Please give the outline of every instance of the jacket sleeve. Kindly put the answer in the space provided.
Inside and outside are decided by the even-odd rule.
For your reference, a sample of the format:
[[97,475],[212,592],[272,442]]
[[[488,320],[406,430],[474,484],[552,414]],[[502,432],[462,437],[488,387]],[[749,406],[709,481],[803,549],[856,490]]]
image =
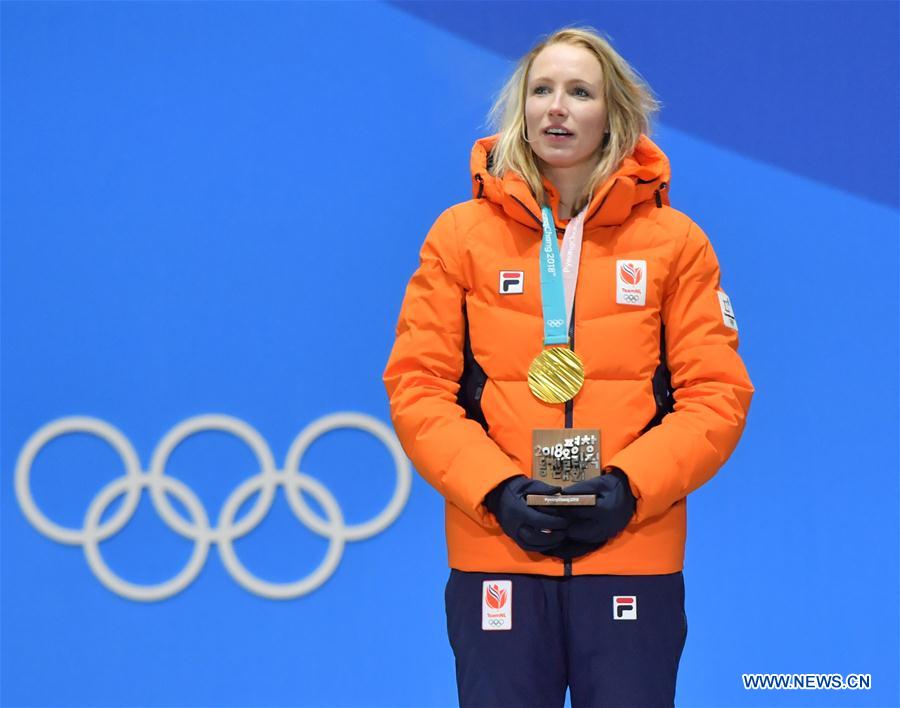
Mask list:
[[495,518],[482,504],[485,495],[503,480],[522,473],[477,422],[466,418],[463,408],[456,403],[463,367],[465,286],[459,256],[459,236],[451,209],[440,216],[428,234],[420,254],[420,264],[407,287],[396,330],[396,339],[383,376],[389,398],[392,422],[402,446],[418,471],[442,496],[486,527],[499,527]]
[[737,352],[738,340],[737,330],[726,325],[719,295],[720,281],[719,265],[709,240],[699,227],[691,223],[683,248],[670,274],[662,304],[662,317],[665,325],[667,357],[675,399],[674,410],[663,418],[662,422],[635,440],[611,458],[607,465],[624,470],[638,500],[634,519],[639,522],[659,514],[709,480],[726,461],[735,448],[742,432],[754,389],[744,365]]

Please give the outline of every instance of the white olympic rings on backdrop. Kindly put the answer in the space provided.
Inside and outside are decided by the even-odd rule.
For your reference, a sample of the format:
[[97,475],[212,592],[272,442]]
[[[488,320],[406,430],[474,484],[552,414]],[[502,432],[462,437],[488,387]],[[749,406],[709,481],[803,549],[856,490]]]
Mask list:
[[[306,427],[294,440],[287,454],[284,470],[278,470],[268,444],[256,430],[240,419],[220,414],[201,415],[184,420],[168,432],[153,451],[149,472],[142,472],[139,459],[129,440],[111,424],[93,417],[66,417],[48,423],[31,436],[19,455],[15,472],[15,493],[25,516],[37,530],[58,543],[82,546],[88,563],[99,581],[115,593],[136,601],[158,601],[180,592],[198,576],[206,560],[210,544],[216,543],[223,563],[236,582],[257,595],[274,599],[292,599],[308,593],[322,585],[335,572],[346,542],[370,538],[387,528],[399,515],[409,496],[412,479],[410,465],[394,433],[380,421],[362,413],[344,412],[324,416]],[[323,484],[300,471],[301,457],[314,440],[328,431],[344,428],[358,429],[370,433],[386,446],[396,467],[396,482],[391,500],[379,514],[364,523],[347,525],[337,501]],[[89,504],[82,529],[66,528],[48,519],[36,505],[30,489],[31,466],[38,453],[51,439],[71,433],[90,433],[111,444],[125,463],[125,474],[104,486]],[[253,576],[239,560],[232,542],[252,531],[270,509],[278,486],[283,487],[293,513],[314,532],[330,541],[322,563],[307,577],[290,583],[272,583]],[[196,544],[187,565],[173,578],[155,585],[139,585],[124,580],[111,570],[100,554],[99,544],[119,532],[132,518],[144,488],[149,488],[152,503],[164,522],[173,530]],[[181,442],[198,432],[222,431],[236,436],[252,448],[261,470],[232,491],[219,513],[217,526],[211,528],[206,509],[193,491],[179,479],[166,476],[164,470],[168,457]],[[327,518],[322,520],[307,504],[300,491],[308,492],[319,503]],[[236,514],[246,500],[259,491],[257,501],[239,522],[235,523]],[[125,499],[109,520],[99,523],[109,504],[124,493]],[[165,493],[176,496],[190,514],[189,522],[173,508]]]

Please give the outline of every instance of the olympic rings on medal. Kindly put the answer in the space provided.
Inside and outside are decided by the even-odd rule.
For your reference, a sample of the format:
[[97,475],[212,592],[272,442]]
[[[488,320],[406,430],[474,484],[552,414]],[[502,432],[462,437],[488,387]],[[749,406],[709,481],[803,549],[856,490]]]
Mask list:
[[[139,457],[126,437],[112,425],[96,418],[77,416],[62,418],[48,423],[31,436],[20,453],[15,470],[15,494],[26,518],[40,532],[58,543],[82,546],[89,566],[102,584],[120,596],[139,601],[157,601],[173,596],[192,583],[204,566],[211,543],[216,543],[223,563],[233,579],[250,592],[272,599],[293,599],[319,588],[335,571],[347,542],[369,538],[386,529],[400,514],[409,496],[412,480],[411,467],[394,433],[378,419],[360,413],[344,412],[324,416],[311,424],[295,438],[288,453],[284,470],[277,470],[272,453],[262,435],[242,420],[222,414],[199,415],[181,422],[166,434],[152,455],[148,473],[141,472]],[[371,434],[386,446],[395,464],[396,480],[393,495],[386,508],[367,522],[348,526],[335,498],[321,482],[299,471],[303,453],[322,434],[340,428],[360,429]],[[125,474],[104,486],[89,504],[82,530],[64,527],[48,519],[35,503],[30,486],[31,467],[38,453],[52,439],[71,433],[89,433],[112,445],[124,462]],[[330,541],[322,563],[306,578],[286,583],[273,583],[258,578],[245,568],[235,553],[233,542],[253,530],[270,510],[277,488],[283,486],[289,505],[297,518],[314,532]],[[99,544],[119,532],[132,519],[144,488],[148,488],[154,508],[171,529],[196,544],[187,565],[174,577],[155,585],[140,585],[123,580],[110,569],[100,553]],[[244,441],[257,457],[260,471],[233,490],[222,507],[215,527],[211,527],[205,508],[192,489],[178,479],[164,475],[166,462],[176,447],[193,434],[214,430],[230,433]],[[315,498],[327,517],[323,520],[306,504],[301,490]],[[234,522],[239,508],[258,491],[257,501],[238,523]],[[175,495],[188,512],[191,520],[187,520],[171,506],[167,494]],[[100,523],[104,513],[117,498],[124,495],[123,502],[109,520]]]

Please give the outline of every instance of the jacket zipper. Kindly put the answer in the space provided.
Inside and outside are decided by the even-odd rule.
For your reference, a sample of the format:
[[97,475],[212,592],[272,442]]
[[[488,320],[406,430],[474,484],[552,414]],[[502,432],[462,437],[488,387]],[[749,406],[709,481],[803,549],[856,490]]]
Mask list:
[[[565,429],[573,429],[574,399],[569,399],[565,404]],[[569,326],[569,347],[573,352],[575,348],[575,302],[573,297],[573,303],[571,316]],[[572,576],[572,564],[571,559],[564,559],[564,577],[568,577]]]
[[[565,429],[571,429],[573,425],[574,401],[571,399],[565,403]],[[575,347],[575,303],[573,299],[573,304],[572,313],[569,325],[569,347],[573,352]],[[510,195],[526,211],[537,224],[543,227],[543,222],[534,215],[527,206],[514,196]],[[564,559],[564,577],[568,577],[572,576],[572,566],[571,559]],[[557,232],[561,231],[560,227],[556,227]],[[602,201],[600,206],[597,210],[602,206]]]
[[[571,399],[565,403],[565,428],[569,429],[573,427],[573,400]],[[574,337],[575,325],[575,304],[573,298],[573,306],[571,319],[569,325],[569,347],[573,352],[575,341]],[[536,223],[543,226],[543,222],[535,216],[525,204],[513,196],[512,198],[523,207],[528,214],[534,219]],[[558,226],[557,231],[561,230]]]
[[[573,428],[573,419],[574,399],[570,399],[565,402],[565,428],[569,429]],[[572,312],[569,327],[569,347],[574,353],[575,347],[575,302],[573,297]]]

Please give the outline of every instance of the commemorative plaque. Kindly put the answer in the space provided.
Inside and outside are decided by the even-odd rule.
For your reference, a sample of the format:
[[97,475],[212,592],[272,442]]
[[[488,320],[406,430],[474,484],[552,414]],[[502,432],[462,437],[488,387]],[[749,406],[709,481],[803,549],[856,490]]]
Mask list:
[[531,506],[593,506],[596,502],[596,496],[591,494],[565,495],[565,488],[575,483],[601,476],[600,455],[600,431],[596,429],[535,429],[533,435],[532,478],[544,482],[549,485],[563,487],[563,493],[553,495],[528,494],[525,501]]

